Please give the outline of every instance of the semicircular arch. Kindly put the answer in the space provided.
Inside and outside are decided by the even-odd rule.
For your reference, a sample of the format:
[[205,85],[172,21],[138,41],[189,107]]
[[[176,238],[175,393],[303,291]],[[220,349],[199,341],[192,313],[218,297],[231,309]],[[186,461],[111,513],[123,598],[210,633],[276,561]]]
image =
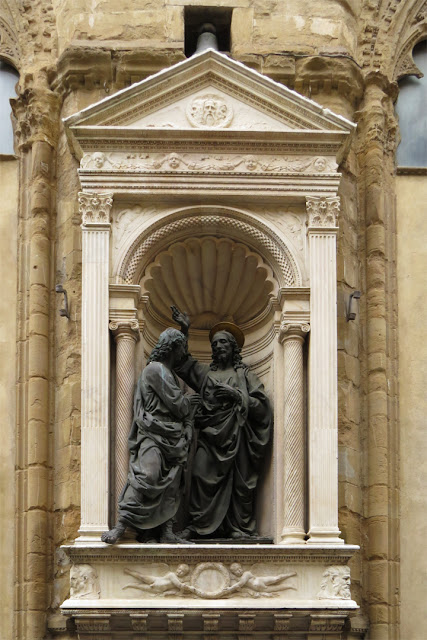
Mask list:
[[192,236],[211,236],[226,237],[237,242],[243,242],[251,249],[259,254],[271,268],[279,286],[285,288],[302,286],[301,270],[292,252],[283,240],[265,224],[245,212],[230,208],[213,206],[187,208],[173,213],[145,228],[133,242],[123,257],[118,273],[119,281],[126,284],[138,284],[146,268],[155,258],[157,254],[173,242]]

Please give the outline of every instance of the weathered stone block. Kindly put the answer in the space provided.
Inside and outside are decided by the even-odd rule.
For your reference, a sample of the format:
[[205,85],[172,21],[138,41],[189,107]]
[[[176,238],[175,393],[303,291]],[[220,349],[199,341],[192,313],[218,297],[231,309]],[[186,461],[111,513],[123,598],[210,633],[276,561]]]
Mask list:
[[27,460],[28,464],[47,464],[49,455],[48,438],[48,427],[45,421],[32,419],[28,421],[27,442]]
[[28,356],[29,363],[28,372],[30,377],[37,377],[48,378],[49,372],[48,345],[48,338],[41,335],[34,335],[29,345],[29,358]]
[[27,552],[30,552],[38,554],[47,554],[48,524],[48,512],[37,509],[27,511],[26,517],[27,535],[26,544]]
[[50,470],[41,466],[29,467],[27,470],[27,485],[26,508],[32,507],[33,508],[37,507],[43,509],[49,508],[49,496],[51,489],[49,486],[49,482],[52,478],[52,474]]

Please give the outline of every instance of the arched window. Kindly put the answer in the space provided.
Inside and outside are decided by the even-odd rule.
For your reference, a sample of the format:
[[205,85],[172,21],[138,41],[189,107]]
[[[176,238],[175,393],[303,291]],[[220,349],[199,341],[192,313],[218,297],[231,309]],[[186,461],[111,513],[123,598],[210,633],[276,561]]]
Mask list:
[[0,154],[14,154],[13,139],[13,131],[11,117],[11,108],[9,99],[16,96],[15,86],[19,78],[19,74],[12,66],[1,60],[0,61]]
[[397,165],[408,167],[427,167],[427,39],[415,45],[413,52],[413,59],[416,65],[424,75],[423,79],[409,76],[402,79],[399,84],[400,90],[396,108],[399,119],[401,141],[397,150]]

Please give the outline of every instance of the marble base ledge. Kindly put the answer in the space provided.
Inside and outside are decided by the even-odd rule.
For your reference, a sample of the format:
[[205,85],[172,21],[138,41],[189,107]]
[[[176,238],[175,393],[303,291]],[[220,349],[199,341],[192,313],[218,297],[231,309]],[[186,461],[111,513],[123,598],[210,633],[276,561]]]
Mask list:
[[274,545],[148,545],[124,543],[112,547],[98,543],[89,546],[67,545],[62,547],[71,560],[70,583],[70,597],[61,605],[62,612],[77,632],[79,639],[105,637],[113,640],[123,637],[123,633],[135,633],[130,638],[150,638],[189,637],[230,637],[230,632],[259,638],[261,631],[263,640],[285,638],[315,638],[317,633],[322,639],[339,638],[348,616],[359,607],[351,598],[348,562],[359,547],[351,545],[317,547]]

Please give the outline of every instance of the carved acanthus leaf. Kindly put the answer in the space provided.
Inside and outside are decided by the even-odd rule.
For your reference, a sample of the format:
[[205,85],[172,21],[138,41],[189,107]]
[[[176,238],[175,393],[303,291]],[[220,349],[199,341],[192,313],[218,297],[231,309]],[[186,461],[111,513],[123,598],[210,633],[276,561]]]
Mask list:
[[328,197],[330,198],[314,197],[306,197],[306,204],[309,217],[309,227],[329,227],[336,228],[337,226],[340,207],[340,201],[339,197]]
[[110,224],[110,214],[113,201],[113,193],[102,193],[104,194],[79,192],[79,206],[83,225],[98,224]]
[[60,100],[58,94],[50,90],[46,78],[46,87],[42,87],[41,81],[37,86],[34,86],[34,80],[31,76],[25,80],[27,86],[23,89],[18,97],[10,100],[13,113],[16,119],[16,129],[15,131],[19,147],[38,140],[45,141],[53,147],[56,147],[59,131],[59,116]]

